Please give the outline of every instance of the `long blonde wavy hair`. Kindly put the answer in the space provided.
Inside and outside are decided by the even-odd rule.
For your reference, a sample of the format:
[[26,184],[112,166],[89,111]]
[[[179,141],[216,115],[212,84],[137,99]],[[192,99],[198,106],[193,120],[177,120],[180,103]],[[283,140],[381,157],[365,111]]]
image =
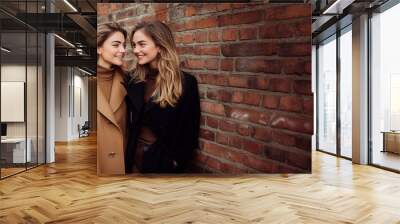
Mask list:
[[[159,74],[156,79],[155,90],[152,96],[154,97],[154,102],[159,103],[162,108],[166,107],[168,105],[174,108],[183,92],[182,79],[183,75],[179,67],[180,62],[172,32],[167,25],[159,21],[148,22],[144,21],[136,25],[130,35],[130,42],[133,48],[134,44],[132,42],[135,32],[139,30],[143,31],[144,33],[154,41],[155,45],[159,47],[160,51],[156,58],[157,62],[157,66]],[[136,83],[144,81],[149,71],[149,65],[140,65],[136,62],[136,67],[133,72],[133,81]]]

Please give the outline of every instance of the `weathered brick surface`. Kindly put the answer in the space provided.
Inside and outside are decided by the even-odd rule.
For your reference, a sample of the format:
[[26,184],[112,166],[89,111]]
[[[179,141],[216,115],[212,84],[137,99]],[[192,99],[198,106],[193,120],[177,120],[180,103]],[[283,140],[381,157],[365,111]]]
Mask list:
[[[294,173],[311,172],[311,135],[313,131],[313,99],[311,89],[311,8],[309,4],[268,4],[252,2],[253,3],[211,3],[207,4],[149,3],[98,3],[98,24],[113,21],[120,23],[130,32],[139,21],[156,19],[166,22],[173,31],[181,59],[183,69],[193,74],[198,79],[202,113],[200,132],[200,144],[195,156],[194,165],[197,171],[223,173],[290,172]],[[128,43],[128,56],[133,54]]]

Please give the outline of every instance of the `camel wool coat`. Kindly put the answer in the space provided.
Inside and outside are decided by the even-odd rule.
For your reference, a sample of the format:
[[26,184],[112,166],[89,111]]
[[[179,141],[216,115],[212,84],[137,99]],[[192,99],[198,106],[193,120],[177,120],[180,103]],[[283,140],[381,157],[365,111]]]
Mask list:
[[[126,125],[121,125],[121,122],[126,122],[127,111],[127,107],[125,102],[126,90],[123,85],[124,79],[124,73],[119,69],[115,69],[112,77],[111,92],[109,96],[109,102],[104,92],[100,88],[99,82],[97,85],[97,160],[97,173],[99,176],[116,175],[125,175],[125,165],[124,158],[126,143]],[[99,81],[99,70],[103,69],[98,67],[98,83]]]

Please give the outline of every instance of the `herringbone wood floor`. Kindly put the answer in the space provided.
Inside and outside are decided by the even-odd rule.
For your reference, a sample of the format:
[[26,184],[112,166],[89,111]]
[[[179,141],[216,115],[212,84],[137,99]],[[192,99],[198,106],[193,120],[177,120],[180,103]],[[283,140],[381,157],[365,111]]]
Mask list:
[[317,152],[313,153],[313,174],[295,175],[244,175],[237,177],[204,176],[198,177],[190,176],[182,177],[166,176],[158,177],[152,176],[144,177],[132,176],[110,177],[96,177],[95,138],[91,137],[67,144],[56,144],[56,163],[40,167],[7,179],[0,181],[0,223],[373,223],[400,223],[400,175],[372,167],[355,165],[348,161]]

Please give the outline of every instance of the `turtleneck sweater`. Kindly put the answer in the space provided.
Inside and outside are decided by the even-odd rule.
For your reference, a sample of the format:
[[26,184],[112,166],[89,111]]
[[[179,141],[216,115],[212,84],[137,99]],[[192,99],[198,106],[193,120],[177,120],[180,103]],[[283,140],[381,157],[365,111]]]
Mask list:
[[110,101],[111,91],[112,86],[113,82],[113,77],[115,72],[115,68],[111,68],[109,69],[102,67],[98,65],[97,68],[97,75],[98,85],[100,85],[100,88],[103,93],[105,96],[108,102]]

